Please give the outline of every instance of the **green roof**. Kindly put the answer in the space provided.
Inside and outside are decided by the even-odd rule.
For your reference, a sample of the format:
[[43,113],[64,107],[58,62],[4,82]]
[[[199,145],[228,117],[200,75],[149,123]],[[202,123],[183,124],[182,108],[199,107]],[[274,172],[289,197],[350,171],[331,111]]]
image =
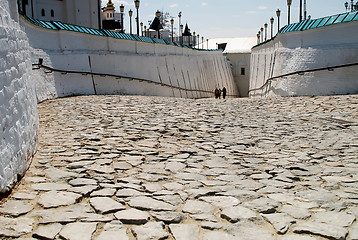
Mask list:
[[[159,44],[169,45],[186,48],[191,48],[191,47],[184,45],[172,42],[162,39],[152,38],[141,36],[116,32],[105,29],[97,29],[80,26],[61,22],[59,21],[46,21],[37,19],[27,16],[23,15],[26,20],[35,25],[46,29],[59,31],[63,30],[64,31],[71,31],[81,33],[94,35],[98,36],[111,37],[117,39],[122,39],[136,41]],[[220,51],[216,49],[208,49],[210,50],[193,48],[191,49],[202,51]]]
[[[332,25],[338,24],[355,21],[358,21],[358,12],[346,12],[348,13],[344,13],[326,17],[315,19],[305,20],[299,23],[295,23],[287,25],[281,28],[278,34],[288,33],[289,32],[304,31],[312,29],[315,29]],[[271,39],[268,40],[257,45],[253,47],[256,47],[262,45],[273,40],[277,35]]]

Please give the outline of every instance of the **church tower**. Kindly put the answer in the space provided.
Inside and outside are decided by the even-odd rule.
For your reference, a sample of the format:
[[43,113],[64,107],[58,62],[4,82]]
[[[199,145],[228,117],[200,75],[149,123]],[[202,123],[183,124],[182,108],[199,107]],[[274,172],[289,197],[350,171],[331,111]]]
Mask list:
[[106,7],[104,7],[103,12],[103,20],[115,20],[115,8],[113,2],[112,4],[112,0],[109,0]]

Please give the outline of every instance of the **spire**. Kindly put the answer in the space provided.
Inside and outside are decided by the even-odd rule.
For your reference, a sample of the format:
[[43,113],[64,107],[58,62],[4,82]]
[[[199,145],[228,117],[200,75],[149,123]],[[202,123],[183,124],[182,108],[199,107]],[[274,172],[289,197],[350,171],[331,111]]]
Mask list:
[[186,24],[185,29],[183,35],[184,36],[191,36],[191,34],[189,30],[188,24]]
[[109,0],[106,7],[105,6],[104,11],[114,11],[115,10],[114,3],[113,5],[112,0]]

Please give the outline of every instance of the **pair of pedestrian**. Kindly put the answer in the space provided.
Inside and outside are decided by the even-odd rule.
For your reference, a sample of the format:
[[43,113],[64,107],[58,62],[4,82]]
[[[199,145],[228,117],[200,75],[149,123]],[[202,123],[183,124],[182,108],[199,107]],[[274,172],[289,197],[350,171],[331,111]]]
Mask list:
[[215,93],[215,97],[216,99],[220,99],[221,98],[221,94],[223,94],[223,99],[227,98],[226,97],[227,91],[225,87],[221,90],[220,88],[218,89],[217,87],[214,92]]

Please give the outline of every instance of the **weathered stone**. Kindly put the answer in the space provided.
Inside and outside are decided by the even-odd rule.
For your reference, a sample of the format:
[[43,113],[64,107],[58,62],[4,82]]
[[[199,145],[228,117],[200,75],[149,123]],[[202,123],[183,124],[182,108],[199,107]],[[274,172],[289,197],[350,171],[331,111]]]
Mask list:
[[271,223],[279,234],[285,234],[288,230],[290,226],[296,222],[293,218],[283,213],[276,213],[272,214],[264,214],[262,215],[267,221]]
[[257,214],[253,211],[244,207],[240,206],[234,206],[236,207],[231,207],[223,209],[222,214],[221,212],[221,217],[233,223],[237,222],[241,220],[253,220],[257,218]]
[[44,225],[40,225],[38,229],[33,233],[33,235],[35,238],[44,239],[55,239],[55,238],[61,230],[62,229],[62,225],[59,223],[53,223],[55,224]]
[[38,184],[33,184],[31,185],[32,189],[36,190],[37,191],[57,191],[66,190],[70,188],[71,186],[67,184],[61,183],[36,183]]
[[98,212],[102,214],[106,214],[115,212],[126,209],[125,205],[122,204],[110,198],[106,197],[94,197],[90,199],[90,203],[93,208]]
[[191,224],[170,224],[169,227],[170,231],[176,240],[198,240],[199,238],[199,228],[197,225]]
[[76,178],[78,179],[74,179],[70,181],[69,180],[69,184],[73,186],[78,186],[76,187],[80,186],[93,185],[97,185],[97,181],[93,179],[85,178]]
[[129,206],[136,208],[145,210],[164,211],[173,211],[177,209],[178,207],[172,205],[161,201],[156,200],[152,198],[143,196],[144,197],[139,197],[131,198],[129,202],[128,203]]
[[68,240],[91,240],[92,236],[92,235],[95,231],[97,227],[97,223],[83,223],[79,222],[77,223],[70,223],[64,226],[62,230],[61,230],[59,234],[63,239]]
[[322,236],[327,238],[341,240],[345,239],[348,234],[348,231],[344,228],[337,226],[323,223],[313,222],[305,222],[297,225],[293,230],[296,233],[305,233]]
[[94,185],[86,185],[88,186],[73,187],[69,189],[69,191],[80,194],[84,196],[88,196],[92,192],[98,188],[98,186]]
[[159,222],[149,222],[142,226],[136,226],[132,227],[132,231],[134,236],[139,240],[160,240],[165,239],[169,237],[169,234],[165,231],[164,227],[165,227],[163,223]]
[[31,211],[34,207],[33,205],[29,203],[24,201],[13,200],[9,200],[3,205],[5,206],[0,207],[0,213],[5,215],[9,215],[15,217],[25,214]]
[[203,221],[205,222],[201,222],[201,224],[200,224],[202,228],[206,229],[213,230],[221,229],[223,226],[222,224],[214,222],[208,221]]
[[81,195],[75,193],[67,192],[50,191],[42,194],[41,195],[38,201],[39,204],[45,208],[52,208],[62,206],[64,206],[76,203],[81,197]]
[[204,234],[203,240],[233,240],[237,240],[238,238],[232,235],[226,233],[224,232],[212,231]]
[[233,235],[239,239],[248,240],[254,240],[258,239],[273,240],[275,239],[271,233],[265,229],[260,227],[257,225],[250,222],[242,221],[244,222],[239,222],[235,224],[234,224],[224,228],[229,234]]
[[99,236],[94,239],[97,240],[119,240],[117,239],[124,240],[129,240],[129,236],[128,236],[126,227],[119,221],[116,220],[106,224],[105,225],[103,230]]
[[32,232],[33,227],[34,223],[34,219],[30,218],[21,217],[16,219],[11,218],[7,218],[0,216],[0,236],[8,238],[13,237],[15,238]]
[[156,220],[161,221],[162,221],[167,224],[174,223],[179,223],[185,219],[185,218],[184,214],[179,213],[175,212],[152,212],[150,213]]
[[131,197],[144,196],[149,195],[145,193],[137,190],[128,188],[129,189],[121,189],[117,191],[116,196],[120,198],[125,197]]
[[315,213],[313,217],[314,217],[315,221],[329,224],[342,227],[348,227],[352,225],[356,218],[357,217],[353,215],[340,212],[317,212],[319,213]]
[[116,190],[117,189],[111,188],[106,188],[99,190],[91,193],[90,196],[93,197],[111,197],[115,194]]
[[207,197],[200,197],[199,199],[212,204],[213,205],[217,207],[222,208],[232,207],[238,205],[240,202],[237,198],[229,196],[211,196]]
[[188,200],[185,204],[182,211],[187,213],[194,214],[208,213],[212,212],[215,208],[214,206],[208,203],[202,201],[192,200]]
[[248,202],[243,203],[243,206],[251,209],[258,212],[266,214],[273,213],[275,212],[279,205],[277,201],[271,199],[265,198],[261,198]]
[[317,240],[316,238],[308,236],[294,235],[286,235],[281,237],[280,236],[279,240]]
[[126,224],[144,224],[149,221],[150,215],[146,212],[135,209],[129,209],[127,210],[120,211],[115,214],[115,217],[122,222]]
[[27,191],[25,192],[15,192],[11,197],[17,200],[32,200],[36,198],[38,194],[37,192],[33,192]]

